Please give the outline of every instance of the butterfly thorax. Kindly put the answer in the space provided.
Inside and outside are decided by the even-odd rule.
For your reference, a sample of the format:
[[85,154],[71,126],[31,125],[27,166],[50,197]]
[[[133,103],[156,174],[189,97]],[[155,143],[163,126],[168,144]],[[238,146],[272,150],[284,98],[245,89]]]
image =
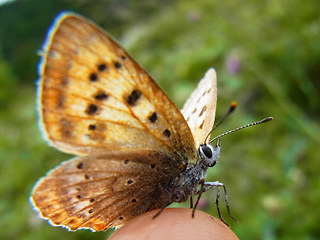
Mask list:
[[188,168],[177,177],[173,182],[173,186],[171,198],[172,202],[183,202],[187,200],[190,195],[194,195],[197,191],[198,186],[204,178],[205,178],[208,166],[205,166],[201,161],[197,161],[195,165],[189,168]]
[[198,186],[203,183],[207,172],[208,167],[213,167],[220,155],[220,146],[213,147],[213,146],[204,144],[199,147],[198,156],[198,160],[194,164],[187,167],[186,170],[180,173],[178,177],[174,179],[172,184],[171,199],[174,202],[183,202],[187,200],[189,196],[196,195],[198,194]]

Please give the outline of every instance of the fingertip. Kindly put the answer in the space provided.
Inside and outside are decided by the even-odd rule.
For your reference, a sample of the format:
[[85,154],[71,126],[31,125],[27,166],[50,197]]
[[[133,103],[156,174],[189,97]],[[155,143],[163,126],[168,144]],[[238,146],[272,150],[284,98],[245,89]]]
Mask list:
[[205,239],[221,239],[234,240],[238,239],[231,229],[219,220],[206,213],[197,210],[194,218],[191,217],[192,209],[176,208],[166,208],[160,215],[153,219],[153,217],[159,210],[159,209],[143,214],[133,219],[115,232],[110,239],[114,240],[133,239],[164,239],[168,240],[173,239]]

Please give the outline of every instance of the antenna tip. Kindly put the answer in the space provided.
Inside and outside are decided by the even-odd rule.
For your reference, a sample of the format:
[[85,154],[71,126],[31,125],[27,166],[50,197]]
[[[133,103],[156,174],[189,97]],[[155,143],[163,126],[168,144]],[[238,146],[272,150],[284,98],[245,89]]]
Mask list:
[[273,117],[268,117],[266,118],[262,120],[261,119],[261,123],[264,123],[270,121],[274,119]]
[[227,114],[227,115],[234,111],[237,106],[237,104],[234,100],[230,105],[230,108]]

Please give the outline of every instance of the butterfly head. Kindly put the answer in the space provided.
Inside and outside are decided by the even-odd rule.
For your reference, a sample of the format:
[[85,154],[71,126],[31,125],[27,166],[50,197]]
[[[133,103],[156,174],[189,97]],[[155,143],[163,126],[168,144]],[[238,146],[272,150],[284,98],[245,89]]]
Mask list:
[[214,148],[214,146],[210,144],[206,144],[200,145],[199,150],[199,154],[201,159],[203,163],[209,167],[214,167],[220,155],[220,151],[221,147],[220,142],[218,139],[217,144]]

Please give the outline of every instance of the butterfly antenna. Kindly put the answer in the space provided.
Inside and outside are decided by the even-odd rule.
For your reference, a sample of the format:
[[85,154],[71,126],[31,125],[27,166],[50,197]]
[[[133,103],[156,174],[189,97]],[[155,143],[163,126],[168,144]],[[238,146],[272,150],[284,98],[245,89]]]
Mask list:
[[268,122],[274,119],[273,117],[269,117],[262,119],[262,120],[251,123],[237,128],[226,132],[219,135],[215,137],[211,140],[210,139],[210,143],[211,143],[217,139],[218,139],[224,136],[229,134],[243,129],[249,127],[260,124],[267,122]]
[[229,109],[227,113],[225,113],[213,127],[209,133],[206,137],[204,143],[206,143],[208,139],[211,135],[214,130],[223,122],[224,122],[235,109],[237,105],[237,103],[236,102],[232,102]]

